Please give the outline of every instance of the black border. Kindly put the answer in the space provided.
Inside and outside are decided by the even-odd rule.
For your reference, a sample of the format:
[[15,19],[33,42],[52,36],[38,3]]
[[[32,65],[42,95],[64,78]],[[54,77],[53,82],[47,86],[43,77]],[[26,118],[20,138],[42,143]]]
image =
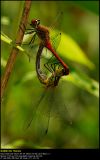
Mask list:
[[0,154],[4,153],[3,154],[7,153],[11,154],[9,153],[17,153],[19,152],[23,154],[24,153],[33,153],[38,155],[39,153],[43,153],[43,156],[38,159],[41,160],[57,160],[55,159],[66,160],[68,157],[68,159],[72,158],[70,159],[74,159],[76,158],[82,160],[80,159],[84,159],[88,158],[86,159],[90,158],[88,159],[92,158],[96,160],[98,159],[99,155],[99,149],[20,149],[22,150],[18,149],[19,150],[15,149],[2,149],[0,153]]

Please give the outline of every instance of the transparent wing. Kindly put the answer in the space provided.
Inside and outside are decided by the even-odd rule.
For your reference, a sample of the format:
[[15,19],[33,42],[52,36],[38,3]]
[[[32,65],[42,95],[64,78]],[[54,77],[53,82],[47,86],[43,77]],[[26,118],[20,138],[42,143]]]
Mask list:
[[43,94],[37,99],[37,97],[35,103],[33,102],[31,109],[31,111],[30,109],[26,120],[24,124],[24,131],[26,131],[32,128],[33,129],[35,134],[38,134],[39,132],[39,125],[41,122],[40,118],[41,119],[40,107],[42,104],[42,102],[45,96],[45,93],[41,93]]
[[37,35],[36,36],[35,32],[31,34],[24,35],[24,38],[21,46],[23,47],[21,48],[24,48],[26,54],[29,58],[30,61],[32,58],[34,59],[36,55],[38,47],[38,42],[39,44],[38,40],[39,42]]
[[55,129],[56,124],[61,125],[61,123],[64,123],[66,126],[71,125],[72,125],[72,119],[70,115],[69,111],[65,103],[64,104],[64,100],[62,96],[62,93],[58,92],[61,90],[57,89],[60,87],[58,85],[58,88],[48,88],[45,92],[45,96],[40,105],[36,113],[35,121],[33,122],[34,124],[34,129],[36,133],[37,134],[45,136],[47,134],[53,129]]
[[41,53],[40,64],[40,68],[43,73],[47,75],[50,74],[48,75],[52,74],[53,70],[54,72],[54,67],[57,67],[55,66],[60,65],[59,62],[51,52],[46,48],[44,48],[42,54]]
[[57,88],[56,87],[55,94],[55,103],[57,107],[53,108],[53,112],[51,113],[55,113],[57,109],[57,114],[58,114],[61,121],[67,125],[65,126],[70,125],[74,124],[73,123],[73,118],[71,114],[71,109],[70,111],[71,106],[69,102],[67,101],[66,100],[66,95],[64,98],[63,94],[64,96],[63,91],[63,89],[67,89],[66,88],[63,82],[61,85],[61,82]]
[[48,90],[44,89],[44,93],[40,97],[35,106],[32,106],[32,110],[30,112],[29,119],[27,120],[27,124],[25,124],[25,130],[31,128],[33,128],[35,134],[38,135],[44,135],[44,137],[47,132],[49,127],[50,117],[50,115],[51,109],[53,105],[52,106],[53,98],[53,94],[51,94],[51,90]]
[[51,37],[50,35],[51,39],[50,37],[51,43],[52,45],[55,51],[56,51],[60,43],[61,39],[61,33],[58,31],[54,31],[54,33],[52,32],[50,33]]
[[50,27],[49,28],[50,33],[50,37],[52,44],[53,47],[56,51],[57,49],[57,48],[59,45],[61,38],[61,32],[57,30],[59,29],[60,31],[61,29],[62,22],[63,16],[63,12],[59,12],[56,17],[54,21]]
[[[34,102],[33,104],[27,118],[27,122],[25,124],[25,130],[27,130],[32,129],[32,130],[34,134],[42,139],[51,129],[55,129],[56,123],[59,125],[59,123],[61,123],[61,120],[67,126],[72,124],[72,119],[70,115],[69,108],[66,108],[69,106],[66,106],[66,98],[65,101],[62,95],[61,88],[63,86],[59,85],[58,87],[52,88],[47,88],[43,89],[42,94],[42,95],[40,94],[36,100],[35,104]],[[52,120],[53,118],[53,122]],[[59,119],[60,121],[58,121]]]
[[63,18],[63,12],[61,11],[62,12],[58,12],[56,17],[52,24],[51,24],[49,28],[51,32],[56,29],[61,29],[61,26]]
[[51,89],[49,88],[48,88],[45,93],[46,95],[40,106],[40,107],[37,113],[37,117],[38,131],[44,135],[46,135],[48,133],[50,122],[51,116],[51,112],[53,105],[53,101],[54,95]]

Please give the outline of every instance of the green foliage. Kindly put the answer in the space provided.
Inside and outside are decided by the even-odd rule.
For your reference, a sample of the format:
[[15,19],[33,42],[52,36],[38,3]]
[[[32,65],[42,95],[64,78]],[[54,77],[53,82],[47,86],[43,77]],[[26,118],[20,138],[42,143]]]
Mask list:
[[18,49],[23,52],[25,50],[19,46],[15,46],[17,45],[15,44],[14,43],[7,35],[2,32],[1,35],[1,40],[11,45],[12,46],[16,47]]
[[83,9],[93,12],[96,14],[99,14],[99,2],[97,1],[89,1],[91,2],[83,1],[76,1],[74,2],[73,0],[74,4],[75,4]]
[[73,69],[70,75],[64,79],[70,81],[77,86],[79,86],[81,88],[86,90],[96,96],[99,97],[99,86],[98,82],[87,76],[87,75],[77,71],[74,70],[76,69]]
[[67,58],[73,61],[75,61],[81,64],[85,65],[90,68],[94,68],[94,64],[90,61],[84,52],[84,51],[81,50],[81,49],[75,41],[69,36],[63,33],[62,32],[61,42],[59,46],[58,51],[60,54],[61,55],[65,58]]

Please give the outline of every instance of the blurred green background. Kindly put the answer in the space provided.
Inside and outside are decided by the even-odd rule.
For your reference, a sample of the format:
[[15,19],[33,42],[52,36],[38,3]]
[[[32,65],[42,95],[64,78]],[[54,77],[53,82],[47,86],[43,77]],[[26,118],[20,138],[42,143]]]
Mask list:
[[[65,2],[61,1],[55,2],[57,1],[33,1],[32,4],[29,16],[29,21],[34,18],[40,19],[43,25],[50,26],[54,21],[59,12],[63,11],[63,17],[61,21],[61,31],[59,27],[54,29],[60,30],[62,34],[61,44],[59,44],[58,53],[69,66],[70,70],[70,75],[61,79],[58,86],[54,89],[50,89],[46,90],[44,86],[39,81],[36,75],[35,68],[35,58],[36,54],[33,50],[34,58],[30,62],[26,54],[20,52],[17,57],[14,67],[2,100],[1,115],[1,136],[2,148],[98,148],[99,144],[99,105],[98,100],[99,58],[99,8],[98,1],[67,1]],[[24,5],[24,1],[1,1],[1,31],[13,40],[15,40],[16,35]],[[1,76],[4,74],[5,66],[11,50],[11,46],[2,41],[1,46]],[[31,117],[34,117],[32,122],[29,128],[26,127]],[[48,119],[50,113],[50,121],[47,135],[45,132],[48,125]],[[38,107],[37,106],[42,95],[45,95]],[[37,108],[36,114],[32,114],[35,108]]]

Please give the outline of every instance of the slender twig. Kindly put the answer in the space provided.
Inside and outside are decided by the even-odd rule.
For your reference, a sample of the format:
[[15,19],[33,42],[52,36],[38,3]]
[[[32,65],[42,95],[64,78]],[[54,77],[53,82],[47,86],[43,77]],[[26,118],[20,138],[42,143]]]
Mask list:
[[[12,72],[15,61],[19,50],[15,47],[13,47],[11,51],[11,53],[8,59],[7,64],[5,68],[5,69],[1,82],[1,99],[3,96],[4,92],[7,85],[7,83],[10,77],[11,72]],[[25,0],[24,8],[23,11],[22,16],[19,27],[16,38],[15,44],[17,44],[21,45],[23,38],[25,30],[25,27],[27,23],[29,13],[31,5],[31,0]]]

